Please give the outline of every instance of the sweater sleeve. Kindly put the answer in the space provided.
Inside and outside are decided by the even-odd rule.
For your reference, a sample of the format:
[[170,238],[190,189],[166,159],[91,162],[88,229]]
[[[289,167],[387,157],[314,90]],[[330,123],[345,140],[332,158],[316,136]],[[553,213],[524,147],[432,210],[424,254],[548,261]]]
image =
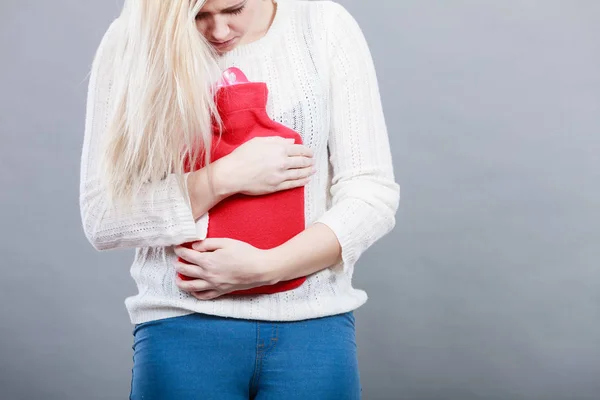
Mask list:
[[126,213],[108,207],[106,197],[100,185],[98,165],[101,138],[107,128],[111,103],[112,71],[111,65],[116,44],[119,38],[118,18],[110,26],[101,40],[91,71],[88,87],[85,126],[80,168],[80,209],[83,227],[86,237],[96,250],[101,250],[174,245],[205,238],[208,222],[208,212],[195,222],[192,212],[191,205],[177,183],[177,175],[171,174],[156,184],[144,187],[134,200],[131,210]]
[[376,241],[391,231],[395,225],[395,215],[399,204],[400,188],[395,181],[389,142],[374,65],[365,37],[354,18],[340,4],[329,2],[331,14],[327,38],[331,117],[328,144],[329,156],[333,174],[330,191],[331,197],[331,206],[317,221],[329,226],[336,235],[341,245],[343,270],[354,265],[362,253]]

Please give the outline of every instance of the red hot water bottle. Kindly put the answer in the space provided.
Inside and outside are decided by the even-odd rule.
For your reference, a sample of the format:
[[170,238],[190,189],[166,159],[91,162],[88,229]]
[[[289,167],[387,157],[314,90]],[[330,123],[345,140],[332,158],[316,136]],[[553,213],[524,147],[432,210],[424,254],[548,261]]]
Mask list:
[[[246,242],[260,249],[271,249],[284,243],[305,229],[304,196],[304,187],[300,187],[259,196],[251,196],[238,193],[220,202],[209,211],[208,238],[230,238]],[[223,125],[222,134],[220,138],[218,125],[213,125],[213,143],[210,157],[215,161],[229,154],[240,145],[255,137],[280,136],[286,138],[293,138],[297,144],[302,143],[301,136],[296,132],[270,119],[266,111],[268,92],[266,84],[261,82],[248,82],[241,71],[235,68],[229,68],[224,74],[225,81],[216,92],[215,100]],[[305,283],[306,277],[296,279],[275,284],[229,293],[233,295],[271,294],[294,289]],[[201,168],[203,164],[195,165],[194,170]],[[179,274],[182,279],[193,279]],[[186,243],[186,247],[191,247],[192,243]]]

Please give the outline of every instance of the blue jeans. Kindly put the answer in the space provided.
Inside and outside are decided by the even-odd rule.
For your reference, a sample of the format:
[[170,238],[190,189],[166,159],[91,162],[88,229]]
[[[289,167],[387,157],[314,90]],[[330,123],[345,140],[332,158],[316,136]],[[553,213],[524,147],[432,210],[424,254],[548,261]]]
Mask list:
[[249,400],[293,400],[297,399],[334,400],[349,400],[360,399],[360,387],[355,336],[354,314],[350,312],[334,316],[295,322],[268,322],[233,319],[197,314],[168,318],[139,324],[134,327],[133,364],[130,400],[160,400]]

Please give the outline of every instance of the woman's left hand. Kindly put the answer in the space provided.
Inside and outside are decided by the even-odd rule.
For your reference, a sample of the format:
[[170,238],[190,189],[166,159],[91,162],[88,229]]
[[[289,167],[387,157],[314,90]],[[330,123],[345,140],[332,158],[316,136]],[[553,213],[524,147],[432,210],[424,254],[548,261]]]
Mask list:
[[198,299],[203,300],[213,299],[234,291],[248,289],[273,283],[267,279],[267,263],[266,252],[242,241],[225,238],[210,238],[193,243],[192,249],[181,246],[175,246],[175,254],[190,264],[185,263],[175,259],[174,264],[176,271],[193,279],[184,281],[180,277],[176,277],[176,285],[182,290],[188,292]]

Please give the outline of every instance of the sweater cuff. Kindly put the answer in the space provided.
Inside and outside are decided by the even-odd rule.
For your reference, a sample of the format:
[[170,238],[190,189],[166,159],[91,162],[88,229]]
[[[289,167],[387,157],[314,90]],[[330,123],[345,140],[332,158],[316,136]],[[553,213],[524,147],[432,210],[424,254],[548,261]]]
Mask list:
[[207,238],[207,234],[209,218],[209,213],[207,212],[201,216],[196,222],[196,228],[197,240],[203,240]]
[[339,207],[334,207],[326,212],[319,218],[315,222],[324,224],[332,230],[336,236],[341,247],[342,270],[345,271],[354,266],[360,253],[356,248],[353,238],[353,229],[349,226],[347,226],[346,222],[350,222],[350,218],[348,218],[348,214],[338,206]]
[[[193,218],[191,202],[188,195],[187,197],[185,211],[187,217],[183,219],[186,225],[184,231],[187,238],[193,237],[192,241],[195,240],[202,240],[206,239],[207,235],[208,225],[209,216],[207,212],[202,215],[195,221],[193,226],[186,223],[189,221],[193,221]],[[189,172],[184,175],[184,181],[185,185],[184,189],[187,194],[188,189],[187,185],[189,174],[192,172]]]

